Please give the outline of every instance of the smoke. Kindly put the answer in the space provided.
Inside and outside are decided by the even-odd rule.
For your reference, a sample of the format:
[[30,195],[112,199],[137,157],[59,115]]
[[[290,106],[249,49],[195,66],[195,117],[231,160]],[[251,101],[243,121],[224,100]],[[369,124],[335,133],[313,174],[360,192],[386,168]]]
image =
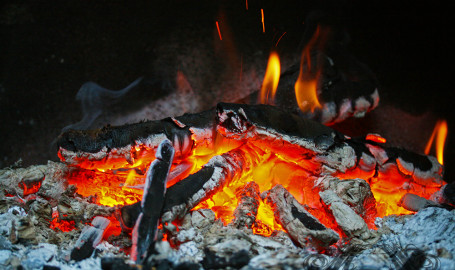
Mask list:
[[123,89],[115,91],[116,90],[110,90],[103,87],[94,82],[87,82],[83,84],[76,95],[76,100],[80,101],[83,115],[82,120],[76,123],[67,126],[62,129],[62,133],[70,129],[81,130],[88,129],[94,122],[107,108],[120,102],[123,96],[124,96],[134,88],[142,81],[143,77],[140,77]]

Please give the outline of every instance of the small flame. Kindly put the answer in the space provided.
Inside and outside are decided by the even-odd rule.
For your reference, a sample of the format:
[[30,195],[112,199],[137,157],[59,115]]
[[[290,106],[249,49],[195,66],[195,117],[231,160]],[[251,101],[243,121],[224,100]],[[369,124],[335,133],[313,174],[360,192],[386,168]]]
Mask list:
[[248,10],[248,0],[246,0],[246,10]]
[[216,21],[216,25],[218,32],[220,40],[222,40],[222,37],[219,25],[218,21]]
[[427,155],[430,153],[431,147],[436,136],[436,156],[438,161],[442,166],[443,162],[443,156],[445,141],[447,136],[448,130],[448,128],[446,120],[438,120],[433,131],[431,136],[427,143],[424,153]]
[[280,77],[281,71],[279,56],[276,52],[272,52],[270,55],[263,83],[261,88],[260,97],[260,103],[265,104],[269,104],[273,103],[278,85]]
[[322,33],[321,28],[318,26],[313,36],[307,45],[304,49],[302,53],[299,77],[298,78],[295,84],[295,88],[296,98],[299,108],[304,112],[310,111],[313,112],[316,108],[320,108],[322,107],[318,99],[317,94],[317,87],[322,67],[318,67],[318,62],[313,66],[311,63],[311,57],[310,52],[316,47],[322,48],[326,38],[325,38],[327,33]]
[[262,16],[261,22],[262,20],[263,33],[265,33],[264,17],[264,13],[262,8],[261,10],[261,18]]
[[311,79],[306,76],[301,72],[297,81],[296,80],[295,88],[296,98],[299,108],[304,112],[309,111],[313,112],[317,108],[321,108],[317,95],[317,87],[319,72],[316,76],[316,78]]

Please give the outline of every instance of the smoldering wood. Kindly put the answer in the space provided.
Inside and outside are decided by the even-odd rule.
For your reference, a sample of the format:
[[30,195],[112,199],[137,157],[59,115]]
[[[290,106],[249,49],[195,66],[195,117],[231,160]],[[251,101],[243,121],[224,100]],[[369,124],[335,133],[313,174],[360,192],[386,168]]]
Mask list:
[[89,257],[90,257],[96,247],[100,242],[106,229],[107,229],[110,223],[109,219],[102,217],[98,216],[93,219],[91,226],[84,227],[82,231],[80,236],[76,242],[71,252],[70,256],[72,260],[80,261]]
[[299,203],[282,185],[275,185],[272,189],[261,194],[261,196],[265,203],[271,206],[274,212],[275,219],[279,222],[288,233],[293,240],[303,247],[312,248],[319,250],[323,249],[333,244],[340,239],[339,238],[338,234],[332,230],[326,227],[307,211],[304,206]]
[[131,254],[132,258],[138,263],[143,263],[153,250],[154,244],[157,239],[157,232],[158,224],[160,219],[166,191],[166,182],[174,156],[174,148],[169,140],[164,140],[157,149],[156,158],[152,163],[147,173],[146,184],[144,191],[143,198],[141,202],[141,212],[138,217],[132,233],[133,244]]
[[162,221],[169,223],[176,219],[182,219],[187,212],[204,200],[210,197],[226,185],[236,177],[240,177],[246,168],[255,165],[250,163],[254,160],[245,157],[252,153],[239,149],[235,149],[219,156],[215,156],[197,172],[178,182],[169,188],[164,201]]
[[345,204],[349,206],[354,212],[367,222],[374,222],[373,218],[377,217],[376,201],[369,185],[364,179],[346,179],[342,180],[338,178],[330,176],[325,176],[317,180],[316,186],[322,190],[322,191],[329,190],[333,191],[338,198]]
[[[77,166],[88,167],[97,165],[108,166],[110,159],[132,164],[136,147],[148,144],[148,149],[141,155],[151,157],[162,138],[178,138],[173,142],[175,149],[185,149],[176,158],[181,160],[183,153],[189,153],[200,146],[212,146],[217,135],[238,141],[241,145],[248,142],[259,148],[267,147],[287,159],[297,163],[304,169],[309,170],[318,175],[336,175],[359,169],[365,179],[372,177],[378,173],[386,173],[392,169],[396,170],[410,180],[424,186],[438,186],[442,184],[442,167],[434,157],[421,155],[397,148],[389,147],[368,138],[350,138],[324,125],[281,110],[276,107],[265,105],[252,105],[219,103],[216,110],[195,114],[188,114],[180,117],[158,121],[148,122],[96,131],[71,131],[60,135],[60,156],[66,163]],[[112,148],[116,141],[129,144],[121,148]],[[86,152],[86,145],[96,145],[89,150],[102,149],[98,152]],[[139,135],[127,129],[132,128],[140,130]],[[123,132],[130,135],[119,135]],[[118,139],[128,137],[128,140]]]
[[240,228],[245,227],[250,229],[255,222],[261,198],[260,199],[259,186],[254,182],[249,182],[236,190],[236,196],[238,200],[237,206],[233,213],[235,218],[232,223],[235,227]]
[[[359,200],[374,199],[374,198],[371,192],[366,191],[366,197],[362,191],[355,187],[355,182],[365,182],[361,179],[351,180],[342,180],[331,178],[328,179],[325,179],[325,183],[319,186],[323,189],[319,192],[321,199],[333,215],[338,225],[348,237],[349,245],[345,245],[341,248],[359,251],[369,248],[379,240],[378,236],[375,231],[370,231],[364,219],[364,217],[376,213],[362,213],[363,217],[358,213],[354,210],[361,212],[366,210],[355,207],[349,205],[354,201],[357,201],[361,206],[365,203]],[[343,192],[345,181],[350,181],[346,184],[354,187],[345,193]]]

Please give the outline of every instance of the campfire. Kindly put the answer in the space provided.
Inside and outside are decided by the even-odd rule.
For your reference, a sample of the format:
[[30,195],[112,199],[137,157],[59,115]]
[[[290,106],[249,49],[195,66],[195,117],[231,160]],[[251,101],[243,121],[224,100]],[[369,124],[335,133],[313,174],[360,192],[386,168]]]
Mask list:
[[[367,267],[443,267],[455,266],[453,240],[454,233],[453,186],[444,182],[442,152],[448,125],[439,120],[423,154],[392,146],[380,134],[370,133],[360,137],[350,137],[336,130],[332,125],[353,117],[362,117],[379,105],[379,92],[375,78],[364,65],[349,57],[349,68],[343,68],[346,58],[332,53],[326,42],[334,38],[330,29],[319,24],[307,42],[299,62],[282,73],[278,53],[271,52],[261,89],[232,103],[220,103],[208,110],[155,120],[88,130],[67,129],[57,139],[59,161],[23,168],[8,168],[0,171],[1,202],[0,229],[0,266],[33,269],[46,267],[124,269],[160,268],[203,269],[237,268],[256,269],[288,267],[299,268],[318,267],[324,269],[354,266]],[[429,155],[434,139],[437,149],[437,158]],[[141,82],[139,78],[123,91],[127,92]],[[217,20],[216,27],[219,39],[224,40]],[[264,13],[261,9],[263,31],[265,31]]]

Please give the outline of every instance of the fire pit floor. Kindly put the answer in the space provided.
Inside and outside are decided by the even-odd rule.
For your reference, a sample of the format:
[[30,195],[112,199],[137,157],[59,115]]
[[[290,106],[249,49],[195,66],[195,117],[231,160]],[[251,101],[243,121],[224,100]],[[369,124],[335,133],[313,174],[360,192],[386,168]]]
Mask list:
[[[323,269],[350,264],[353,268],[384,269],[400,268],[411,265],[418,267],[449,269],[455,268],[455,210],[450,211],[439,207],[426,207],[414,215],[390,216],[375,219],[379,241],[370,248],[360,252],[341,252],[331,247],[322,254],[306,248],[300,248],[285,231],[276,231],[268,237],[254,234],[251,229],[243,228],[239,229],[232,225],[225,226],[212,210],[203,208],[187,213],[170,240],[168,235],[163,235],[160,227],[154,253],[148,258],[147,265],[159,267],[163,269],[222,269],[231,268],[252,269],[303,268],[313,266]],[[0,203],[0,266],[6,269],[14,269],[20,266],[29,269],[112,269],[114,263],[120,269],[136,269],[133,261],[129,260],[128,252],[131,246],[131,235],[121,232],[115,219],[109,219],[110,225],[104,232],[105,237],[90,247],[83,246],[77,256],[74,251],[82,239],[95,240],[83,237],[90,228],[96,228],[94,218],[114,216],[118,208],[99,205],[94,203],[94,198],[79,196],[75,186],[69,185],[65,176],[70,168],[61,163],[50,162],[46,165],[34,166],[26,168],[0,170],[0,187],[2,191]],[[36,192],[28,194],[19,182],[25,182],[30,186],[33,179],[42,180],[40,188]],[[14,191],[21,195],[11,196],[8,192]]]

